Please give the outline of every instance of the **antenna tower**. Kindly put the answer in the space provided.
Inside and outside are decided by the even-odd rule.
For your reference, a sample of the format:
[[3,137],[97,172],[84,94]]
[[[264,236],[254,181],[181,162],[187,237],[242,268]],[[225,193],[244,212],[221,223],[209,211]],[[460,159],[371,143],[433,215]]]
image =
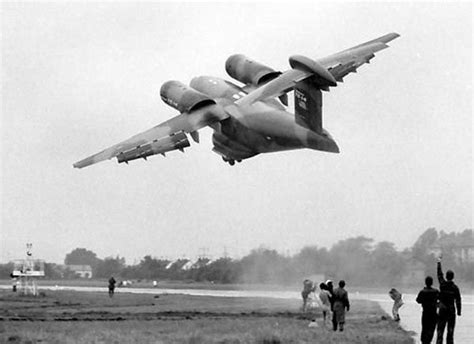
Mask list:
[[23,259],[14,261],[14,269],[11,276],[17,280],[15,282],[17,287],[16,289],[23,295],[30,295],[37,296],[37,284],[36,282],[38,277],[44,277],[44,260],[37,260],[33,259],[32,248],[32,243],[26,243],[26,259]]

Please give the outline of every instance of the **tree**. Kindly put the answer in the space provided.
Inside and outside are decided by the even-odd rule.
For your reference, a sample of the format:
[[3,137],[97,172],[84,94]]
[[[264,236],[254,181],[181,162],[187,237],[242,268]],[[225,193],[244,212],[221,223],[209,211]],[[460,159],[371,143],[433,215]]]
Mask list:
[[107,257],[102,261],[99,262],[96,268],[95,276],[101,278],[108,278],[111,276],[116,276],[120,275],[123,270],[125,266],[125,258],[117,256],[116,258],[111,257]]
[[230,258],[221,258],[217,260],[202,268],[203,274],[202,278],[209,281],[227,284],[230,283],[236,283],[238,280],[240,274],[239,265]]
[[425,263],[432,259],[429,251],[432,246],[438,241],[438,234],[435,228],[429,228],[423,233],[422,233],[413,246],[412,253],[413,251],[413,258],[414,258]]
[[166,270],[166,267],[170,261],[166,260],[158,260],[148,255],[142,259],[137,267],[137,271],[140,278],[151,279],[155,279],[162,278],[168,275],[170,272]]
[[60,279],[64,277],[64,272],[62,267],[61,269],[61,266],[54,263],[47,263],[45,262],[44,266],[45,278],[47,279],[51,279],[55,280],[56,279]]
[[10,279],[10,274],[12,273],[14,266],[15,265],[11,262],[10,262],[6,264],[0,264],[0,279]]
[[244,282],[257,283],[286,283],[295,279],[294,272],[290,265],[291,260],[279,254],[276,250],[272,250],[264,248],[260,248],[252,251],[248,256],[242,258],[241,262],[242,266],[242,278]]
[[77,248],[67,254],[64,261],[65,265],[90,265],[93,269],[96,267],[100,260],[95,253],[91,251],[84,248]]
[[371,254],[371,280],[378,284],[383,284],[386,286],[392,286],[400,280],[404,267],[404,260],[402,255],[396,251],[393,243],[384,241],[377,244]]
[[333,267],[335,272],[337,272],[337,278],[349,280],[353,283],[362,284],[360,285],[367,284],[370,279],[371,270],[370,269],[370,253],[372,246],[373,240],[364,236],[360,236],[340,241],[333,246],[330,251],[331,258],[334,263]]
[[329,258],[328,252],[326,248],[319,248],[315,246],[311,246],[309,247],[304,247],[293,259],[293,263],[295,271],[297,271],[298,277],[303,277],[310,276],[316,274],[332,274],[331,260]]

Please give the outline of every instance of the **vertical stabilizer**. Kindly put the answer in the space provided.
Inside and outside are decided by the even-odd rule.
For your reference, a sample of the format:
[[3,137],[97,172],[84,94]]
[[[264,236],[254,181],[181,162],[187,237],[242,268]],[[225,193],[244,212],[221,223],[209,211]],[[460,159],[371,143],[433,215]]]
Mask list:
[[321,90],[314,86],[314,85],[310,80],[306,79],[296,84],[294,91],[295,115],[296,123],[318,133],[322,133],[322,94]]

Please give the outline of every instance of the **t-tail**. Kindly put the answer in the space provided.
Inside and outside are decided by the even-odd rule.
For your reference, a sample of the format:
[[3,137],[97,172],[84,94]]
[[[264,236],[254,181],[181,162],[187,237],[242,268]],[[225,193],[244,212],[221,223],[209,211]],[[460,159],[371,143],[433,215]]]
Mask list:
[[294,96],[295,118],[296,123],[310,130],[309,140],[310,144],[310,148],[328,152],[339,153],[339,149],[337,144],[329,133],[323,128],[322,111],[322,92],[320,87],[310,78],[297,83],[294,88]]
[[324,132],[322,122],[322,93],[320,89],[314,86],[313,82],[309,78],[296,84],[294,91],[294,102],[296,123],[309,129],[319,134],[323,134]]

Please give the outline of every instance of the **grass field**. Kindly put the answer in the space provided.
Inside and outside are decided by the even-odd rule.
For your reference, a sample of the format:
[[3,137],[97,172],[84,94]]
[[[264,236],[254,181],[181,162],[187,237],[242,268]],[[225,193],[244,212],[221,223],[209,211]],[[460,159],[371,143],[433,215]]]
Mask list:
[[346,320],[346,328],[344,332],[333,332],[330,328],[323,325],[320,313],[314,315],[319,326],[315,328],[308,327],[310,320],[299,312],[300,303],[290,300],[263,298],[233,298],[173,295],[157,295],[118,293],[112,299],[105,293],[66,291],[47,291],[37,297],[27,297],[5,290],[0,290],[0,343],[7,343],[271,343],[414,343],[410,335],[391,320],[383,320],[384,313],[376,303],[365,301],[354,301]]

